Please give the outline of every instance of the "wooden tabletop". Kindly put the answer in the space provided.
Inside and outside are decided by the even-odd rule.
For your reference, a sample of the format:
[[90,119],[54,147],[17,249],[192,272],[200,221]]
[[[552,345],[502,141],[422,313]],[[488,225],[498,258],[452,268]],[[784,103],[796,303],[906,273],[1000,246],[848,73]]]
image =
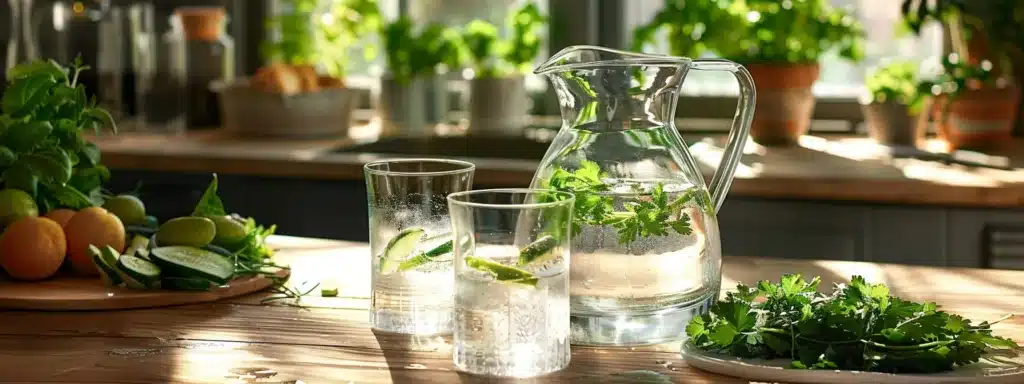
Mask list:
[[[729,194],[733,196],[955,206],[986,207],[1024,207],[1024,142],[1011,142],[994,154],[1008,159],[1015,170],[976,168],[910,159],[894,159],[882,148],[865,138],[803,136],[798,147],[768,148],[749,142]],[[125,133],[118,136],[105,136],[94,138],[103,152],[103,161],[109,168],[118,169],[235,174],[242,175],[362,181],[362,164],[390,155],[363,153],[339,153],[335,150],[375,140],[378,135],[368,126],[362,126],[343,138],[314,140],[264,140],[232,137],[217,131],[200,132],[181,137]],[[529,185],[540,159],[528,160],[485,158],[463,158],[477,165],[475,183],[497,187],[520,187]],[[683,135],[708,181],[721,159],[725,138],[702,135]],[[933,147],[940,143],[930,142]]]
[[[369,260],[366,244],[275,236],[280,260],[293,265],[293,284],[336,283],[341,295],[332,298],[308,297],[302,301],[306,308],[260,304],[263,293],[217,303],[153,309],[106,312],[46,312],[0,311],[0,382],[97,383],[458,383],[485,382],[478,378],[453,372],[450,337],[417,338],[374,332],[368,328]],[[1007,313],[1024,314],[1024,271],[939,268],[830,261],[793,261],[745,257],[726,257],[723,287],[733,287],[737,281],[752,282],[794,272],[821,276],[825,284],[843,281],[855,273],[890,286],[893,293],[910,299],[935,301],[946,309],[978,320],[995,319]],[[653,371],[676,383],[717,383],[746,382],[693,370],[681,361],[678,342],[659,346],[628,348],[572,347],[572,362],[567,370],[529,382],[630,383],[636,371]],[[1024,315],[993,326],[995,333],[1024,341]],[[267,380],[251,381],[254,376],[271,376]]]

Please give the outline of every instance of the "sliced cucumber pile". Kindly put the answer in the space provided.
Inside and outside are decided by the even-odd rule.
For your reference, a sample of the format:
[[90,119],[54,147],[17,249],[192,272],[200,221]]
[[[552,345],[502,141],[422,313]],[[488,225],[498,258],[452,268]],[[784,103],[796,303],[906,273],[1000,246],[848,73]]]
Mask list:
[[116,269],[116,261],[111,263],[104,257],[103,252],[98,248],[92,245],[89,245],[88,252],[94,264],[100,272],[101,277],[106,286],[120,286],[122,281]]
[[395,272],[400,269],[401,262],[407,258],[417,247],[423,239],[425,235],[425,229],[417,227],[411,227],[401,231],[390,240],[386,246],[380,259],[379,271],[383,274],[387,274]]
[[234,267],[233,262],[218,254],[210,251],[188,246],[164,246],[155,248],[150,251],[150,259],[159,266],[166,276],[181,278],[202,278],[218,285],[227,283],[234,276]]
[[151,262],[136,256],[126,254],[121,256],[118,260],[117,269],[130,280],[138,283],[145,288],[152,288],[159,287],[161,276],[161,270],[158,266]]

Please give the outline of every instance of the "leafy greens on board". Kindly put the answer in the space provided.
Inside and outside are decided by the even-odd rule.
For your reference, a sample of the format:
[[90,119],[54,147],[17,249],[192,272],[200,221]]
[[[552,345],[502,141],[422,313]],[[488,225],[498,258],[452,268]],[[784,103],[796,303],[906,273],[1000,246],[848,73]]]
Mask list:
[[974,326],[968,319],[941,311],[935,303],[917,303],[889,295],[890,291],[884,284],[868,284],[862,276],[853,276],[850,284],[837,284],[832,293],[824,294],[816,291],[821,279],[817,277],[808,282],[798,274],[784,275],[778,283],[761,280],[755,288],[739,284],[736,292],[729,292],[725,299],[715,303],[707,314],[693,319],[685,329],[690,341],[700,349],[739,357],[768,359],[781,358],[792,359],[792,368],[813,369],[836,369],[899,373],[932,373],[952,370],[956,367],[977,362],[990,350],[1007,350],[1017,348],[1015,341],[993,335],[990,326],[995,323],[983,322]]
[[[578,234],[584,225],[598,226],[611,225],[617,229],[620,244],[630,244],[638,239],[653,236],[666,236],[672,231],[686,236],[692,233],[690,217],[682,211],[686,203],[701,198],[693,188],[670,202],[663,183],[657,183],[651,192],[650,199],[638,199],[624,203],[625,211],[615,211],[615,200],[610,196],[603,194],[609,192],[610,186],[602,180],[607,177],[600,169],[597,163],[584,160],[576,171],[569,171],[563,168],[557,168],[552,175],[541,183],[541,187],[575,194],[572,222],[572,234]],[[550,231],[557,239],[562,235],[558,230],[565,226],[556,224],[555,228]]]
[[83,131],[90,130],[100,134],[101,127],[109,127],[116,134],[116,125],[108,112],[98,106],[95,98],[89,98],[83,85],[78,83],[79,74],[89,68],[76,59],[69,69],[52,60],[30,62],[12,67],[7,74],[9,83],[0,103],[0,170],[5,188],[19,189],[32,195],[42,212],[58,208],[81,209],[103,203],[102,186],[110,177],[109,170],[100,164],[100,150],[83,138]]

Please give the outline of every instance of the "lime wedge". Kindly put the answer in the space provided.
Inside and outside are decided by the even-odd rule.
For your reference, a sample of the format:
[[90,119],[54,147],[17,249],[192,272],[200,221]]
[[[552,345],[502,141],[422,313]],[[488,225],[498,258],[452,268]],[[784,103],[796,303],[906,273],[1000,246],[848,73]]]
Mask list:
[[471,268],[487,273],[495,277],[497,281],[523,284],[535,286],[538,280],[532,273],[521,269],[501,264],[487,259],[469,256],[465,258],[466,265]]
[[558,241],[550,235],[546,235],[541,237],[532,243],[521,249],[518,261],[518,266],[525,266],[532,263],[540,264],[549,261],[557,254],[552,252],[558,245]]
[[384,274],[392,273],[398,270],[401,262],[404,259],[413,252],[425,235],[425,230],[418,227],[411,227],[401,231],[390,240],[386,246],[381,257],[380,264],[380,272]]

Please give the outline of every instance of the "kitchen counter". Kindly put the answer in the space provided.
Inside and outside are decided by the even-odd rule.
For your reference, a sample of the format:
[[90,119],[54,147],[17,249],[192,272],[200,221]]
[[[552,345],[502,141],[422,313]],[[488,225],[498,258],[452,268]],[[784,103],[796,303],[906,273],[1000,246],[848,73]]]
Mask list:
[[[480,378],[454,373],[451,362],[451,337],[419,338],[376,332],[367,327],[370,280],[367,244],[276,236],[270,241],[279,250],[279,261],[293,266],[292,283],[337,281],[340,295],[330,298],[318,297],[318,290],[302,301],[307,308],[258,304],[268,294],[260,293],[216,303],[140,310],[97,312],[56,312],[0,311],[0,382],[93,383],[221,383],[230,382],[323,383],[451,383],[485,382]],[[872,263],[812,260],[797,261],[755,257],[724,257],[722,287],[733,288],[738,281],[750,284],[763,279],[777,280],[784,273],[800,273],[807,277],[821,276],[823,289],[857,274],[869,281],[888,284],[893,295],[913,300],[937,302],[944,309],[977,321],[997,319],[1008,313],[1024,313],[1024,271],[939,268]],[[530,382],[569,382],[573,383],[632,382],[627,373],[642,370],[655,372],[674,383],[743,383],[748,382],[699,371],[686,365],[680,357],[678,342],[631,348],[601,348],[572,346],[572,362],[566,370]],[[992,326],[996,334],[1024,341],[1024,317],[1017,316]],[[254,380],[253,376],[274,376],[263,380]]]
[[[888,204],[952,206],[985,208],[1024,207],[1024,141],[1011,142],[997,154],[1007,157],[1012,170],[968,167],[921,160],[893,158],[881,147],[864,138],[804,136],[800,146],[788,148],[766,148],[749,142],[730,192],[734,196],[830,201],[852,201]],[[351,137],[331,140],[272,140],[240,139],[215,131],[206,131],[179,137],[125,133],[117,136],[104,136],[93,138],[102,150],[104,163],[114,170],[131,170],[181,172],[215,172],[223,174],[313,179],[362,181],[362,163],[395,155],[345,151],[353,146],[374,142],[375,134],[355,131]],[[540,159],[472,158],[449,156],[469,160],[477,165],[475,183],[499,187],[528,185]],[[708,181],[721,156],[725,137],[683,135]]]

